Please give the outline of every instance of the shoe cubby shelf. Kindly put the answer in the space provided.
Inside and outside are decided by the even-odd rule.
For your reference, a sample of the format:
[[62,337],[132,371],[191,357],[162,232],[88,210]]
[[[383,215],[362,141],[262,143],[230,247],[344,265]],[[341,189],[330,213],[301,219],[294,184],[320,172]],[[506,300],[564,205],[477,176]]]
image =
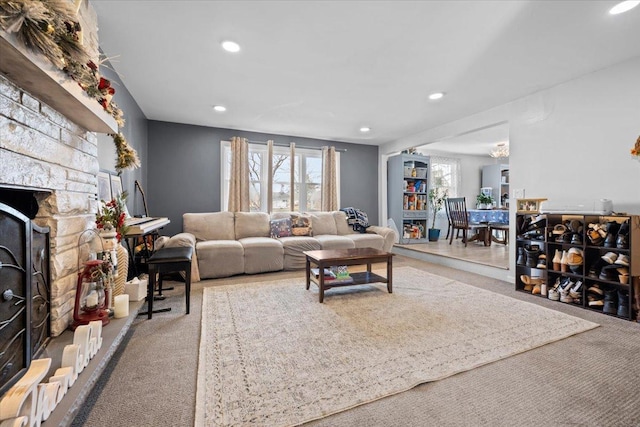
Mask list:
[[515,290],[524,292],[628,320],[640,321],[640,215],[573,215],[549,213],[517,213],[516,218],[516,277]]

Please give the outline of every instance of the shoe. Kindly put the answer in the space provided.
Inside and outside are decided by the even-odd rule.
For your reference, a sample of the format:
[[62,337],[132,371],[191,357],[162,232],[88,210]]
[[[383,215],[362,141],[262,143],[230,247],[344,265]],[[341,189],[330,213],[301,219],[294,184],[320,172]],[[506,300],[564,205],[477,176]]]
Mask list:
[[590,295],[587,297],[588,301],[588,306],[591,308],[598,309],[602,309],[603,305],[604,305],[603,298]]
[[531,277],[524,274],[520,276],[520,280],[525,284],[524,290],[529,292],[533,291],[533,289],[534,285],[538,286],[542,284],[544,281],[544,279],[540,277]]
[[537,262],[536,268],[545,269],[547,268],[546,263],[546,254],[542,253],[539,257],[538,260],[538,264]]
[[614,263],[614,265],[605,266],[601,271],[599,275],[599,279],[601,280],[612,281],[616,281],[618,275],[617,271],[617,267]]
[[[592,223],[588,225],[587,236],[590,243],[595,246],[599,246],[603,243],[604,239],[602,235],[601,235],[599,231],[601,227],[599,223],[596,224]],[[606,233],[605,234],[606,237]]]
[[628,235],[629,231],[629,225],[628,220],[621,225],[616,238],[616,248],[621,249],[628,249],[629,245]]
[[586,290],[588,291],[588,292],[595,295],[602,296],[604,295],[604,291],[600,288],[598,284],[594,284]]
[[559,301],[560,297],[560,296],[559,292],[555,289],[550,289],[548,292],[548,299],[555,301]]
[[560,293],[560,299],[559,297],[560,302],[569,303],[573,303],[574,301],[572,297],[570,296],[569,291],[561,290]]
[[568,270],[568,252],[563,250],[561,260],[561,272],[567,272]]
[[517,259],[516,264],[521,265],[525,265],[524,247],[518,247],[518,255]]
[[613,264],[616,260],[618,256],[619,255],[613,252],[607,252],[606,254],[601,257],[601,258],[609,264]]
[[617,314],[617,290],[605,290],[604,303],[603,312],[609,314]]
[[620,229],[620,224],[614,221],[607,222],[607,234],[604,240],[603,246],[607,248],[616,248],[616,241],[619,229]]
[[576,283],[569,291],[570,296],[575,299],[578,299],[582,297],[582,288],[583,282],[579,279]]
[[553,269],[556,271],[560,271],[561,269],[561,254],[560,250],[556,250],[555,253],[555,254],[552,260],[553,265]]
[[567,252],[567,262],[565,262],[569,265],[582,265],[584,257],[584,255],[582,249],[578,248],[570,248]]
[[629,318],[629,297],[627,293],[622,291],[618,290],[618,303],[617,316],[625,318]]
[[573,233],[571,239],[571,244],[580,245],[583,243],[581,233]]
[[567,227],[563,224],[559,224],[555,225],[552,231],[552,234],[555,235],[560,235],[564,234],[567,230]]
[[541,294],[541,286],[543,286],[539,284],[535,284],[532,290],[532,294],[536,295],[537,294]]
[[629,265],[629,257],[628,255],[620,254],[614,262],[614,264],[626,266],[628,267]]
[[535,268],[538,262],[538,259],[541,253],[542,253],[539,246],[535,245],[530,246],[526,245],[524,248],[526,259],[526,266],[529,267]]

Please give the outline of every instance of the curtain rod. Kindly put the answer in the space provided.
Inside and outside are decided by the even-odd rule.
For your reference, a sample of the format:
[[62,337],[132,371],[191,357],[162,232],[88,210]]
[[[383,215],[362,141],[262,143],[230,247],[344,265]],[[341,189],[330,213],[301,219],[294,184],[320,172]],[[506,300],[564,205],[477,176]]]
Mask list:
[[[321,147],[300,146],[296,144],[296,148],[307,149],[312,149],[321,150]],[[246,140],[250,143],[254,144],[267,145],[267,142],[261,141]],[[276,143],[274,142],[273,146],[285,147],[289,147],[289,145],[280,143]],[[341,149],[335,148],[336,153],[337,152],[347,152],[347,149]]]

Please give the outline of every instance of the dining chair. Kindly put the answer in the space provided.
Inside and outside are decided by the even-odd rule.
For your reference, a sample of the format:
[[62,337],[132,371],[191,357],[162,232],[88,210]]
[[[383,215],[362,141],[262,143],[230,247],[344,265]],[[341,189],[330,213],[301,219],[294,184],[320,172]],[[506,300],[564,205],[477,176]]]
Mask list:
[[[445,200],[445,210],[448,222],[447,234],[446,235],[445,240],[448,239],[449,239],[450,233],[453,233],[453,230],[451,217],[449,211],[448,202],[447,204]],[[455,237],[458,238],[458,236]]]
[[[463,233],[463,240],[466,248],[468,241],[482,240],[485,246],[491,245],[489,235],[488,224],[484,223],[470,223],[466,206],[466,197],[462,197],[458,198],[448,198],[446,203],[451,222],[451,230],[450,245],[453,240],[453,234],[461,229]],[[472,235],[470,238],[468,231],[472,231]]]

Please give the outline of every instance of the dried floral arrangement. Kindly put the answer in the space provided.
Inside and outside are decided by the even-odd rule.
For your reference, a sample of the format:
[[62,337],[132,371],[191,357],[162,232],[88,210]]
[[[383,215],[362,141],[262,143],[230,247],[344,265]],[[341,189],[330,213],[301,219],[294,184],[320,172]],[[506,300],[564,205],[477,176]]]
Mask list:
[[129,228],[125,222],[126,217],[125,208],[127,192],[123,192],[111,200],[107,202],[103,200],[101,210],[96,215],[96,228],[99,230],[108,230],[115,229],[117,241],[120,242],[123,236],[126,235]]
[[[112,100],[115,90],[111,85],[110,81],[100,76],[97,65],[93,62],[80,41],[79,34],[81,30],[79,23],[75,19],[75,12],[69,0],[16,0],[12,1],[0,0],[0,28],[9,33],[15,33],[18,39],[30,49],[43,54],[52,64],[78,83],[87,94],[101,104],[104,110],[114,118],[119,127],[125,126],[123,111]],[[140,162],[136,152],[128,143],[122,133],[109,134],[114,140],[117,152],[116,170],[139,167]]]
[[636,141],[634,148],[631,149],[631,154],[637,158],[640,159],[640,136],[639,136]]

